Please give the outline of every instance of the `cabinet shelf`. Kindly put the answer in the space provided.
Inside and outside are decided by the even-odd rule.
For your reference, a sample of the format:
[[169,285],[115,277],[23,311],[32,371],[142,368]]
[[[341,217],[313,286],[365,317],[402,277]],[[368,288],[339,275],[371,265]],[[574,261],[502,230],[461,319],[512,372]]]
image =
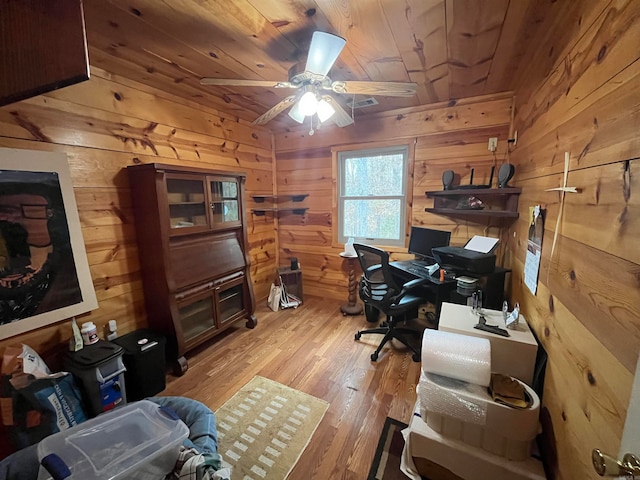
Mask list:
[[207,315],[212,311],[210,307],[204,306],[198,306],[195,308],[190,308],[189,307],[188,312],[180,312],[183,313],[183,319],[194,318],[196,318],[204,314]]
[[203,206],[205,202],[199,201],[187,201],[185,202],[170,202],[169,205],[171,207],[175,207],[192,206],[196,205],[197,206]]
[[223,295],[220,296],[220,303],[232,300],[234,298],[238,298],[240,295],[240,293],[236,291],[232,291],[227,294]]
[[218,328],[213,324],[208,325],[206,324],[202,324],[195,323],[191,326],[186,325],[183,327],[185,339],[189,342],[194,340],[210,332],[215,332]]
[[[455,189],[439,191],[425,191],[426,198],[434,198],[434,207],[425,208],[426,212],[438,214],[479,223],[487,222],[494,225],[503,226],[518,218],[519,214],[517,209],[519,196],[521,192],[520,188],[509,187],[493,189],[488,188],[480,189]],[[472,196],[479,198],[486,204],[484,209],[471,209],[457,208],[458,201],[463,198]]]

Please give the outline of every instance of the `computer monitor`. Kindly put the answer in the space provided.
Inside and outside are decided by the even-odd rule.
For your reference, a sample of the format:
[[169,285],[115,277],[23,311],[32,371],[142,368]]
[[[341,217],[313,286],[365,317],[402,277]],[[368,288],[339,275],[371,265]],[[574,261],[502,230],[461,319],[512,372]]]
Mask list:
[[411,229],[408,252],[415,255],[419,259],[434,263],[435,261],[432,254],[432,248],[437,247],[449,246],[451,233],[447,231],[443,231],[419,227],[412,226]]

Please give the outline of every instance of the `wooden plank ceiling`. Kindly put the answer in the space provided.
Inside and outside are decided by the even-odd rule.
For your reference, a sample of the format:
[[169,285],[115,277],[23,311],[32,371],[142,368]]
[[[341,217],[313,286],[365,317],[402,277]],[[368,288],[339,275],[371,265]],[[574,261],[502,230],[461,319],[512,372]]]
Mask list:
[[[353,110],[354,118],[376,112],[512,90],[517,79],[517,68],[527,43],[550,0],[314,0],[85,0],[84,4],[91,65],[212,107],[250,122],[291,93],[291,89],[215,86],[201,86],[198,81],[203,77],[287,81],[289,68],[300,61],[304,64],[312,33],[320,29],[346,38],[346,46],[329,74],[332,80],[417,82],[419,92],[412,98],[376,96],[379,105]],[[284,131],[299,125],[283,113],[267,125],[275,132]],[[333,94],[348,112],[353,113],[346,103],[353,96]],[[366,97],[356,96],[356,101]]]

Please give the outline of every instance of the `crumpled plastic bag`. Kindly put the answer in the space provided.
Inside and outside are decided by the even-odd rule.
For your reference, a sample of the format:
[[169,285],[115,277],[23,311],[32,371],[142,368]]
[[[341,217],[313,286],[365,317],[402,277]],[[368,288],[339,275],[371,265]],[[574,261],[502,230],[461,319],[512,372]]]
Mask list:
[[52,374],[49,368],[35,350],[28,346],[23,344],[21,350],[16,347],[6,347],[3,365],[3,374],[5,373],[4,368],[5,362],[15,364],[11,367],[13,370],[10,382],[13,387],[17,389],[26,387],[36,379],[56,379],[68,374],[65,372],[59,372]]
[[39,441],[48,435],[81,423],[88,418],[83,406],[81,394],[71,374],[64,372],[52,373],[40,356],[30,346],[22,345],[21,347],[11,346],[6,348],[3,357],[0,386],[0,404],[1,418],[10,435],[12,442],[16,448],[23,448]]

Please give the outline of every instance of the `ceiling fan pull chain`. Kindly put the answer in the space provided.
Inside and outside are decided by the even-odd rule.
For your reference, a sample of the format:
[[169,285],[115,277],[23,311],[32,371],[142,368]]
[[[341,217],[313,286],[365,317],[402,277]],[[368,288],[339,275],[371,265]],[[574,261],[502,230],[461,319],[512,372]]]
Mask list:
[[310,128],[309,135],[312,136],[313,136],[315,132],[314,133],[313,124],[313,115],[311,115],[310,117],[309,115],[310,121]]
[[354,123],[355,123],[354,111],[355,107],[355,92],[352,97],[351,108],[352,112],[351,113],[351,117]]

